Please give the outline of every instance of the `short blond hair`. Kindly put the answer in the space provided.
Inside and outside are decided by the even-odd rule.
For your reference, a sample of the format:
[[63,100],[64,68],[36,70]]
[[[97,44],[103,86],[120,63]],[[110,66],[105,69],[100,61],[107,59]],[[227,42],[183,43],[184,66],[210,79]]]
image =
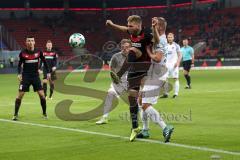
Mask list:
[[166,31],[167,25],[167,20],[166,22],[165,18],[161,17],[157,17],[159,25],[162,25]]
[[136,15],[132,15],[128,17],[127,21],[130,22],[142,23],[142,20],[140,16]]
[[126,43],[129,43],[131,45],[132,44],[131,40],[127,39],[122,39],[120,43],[120,45],[122,45]]

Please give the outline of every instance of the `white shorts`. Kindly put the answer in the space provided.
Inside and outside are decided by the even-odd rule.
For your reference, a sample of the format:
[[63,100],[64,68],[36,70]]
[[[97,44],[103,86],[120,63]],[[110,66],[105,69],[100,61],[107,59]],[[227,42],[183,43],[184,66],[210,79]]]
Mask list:
[[122,82],[118,84],[112,83],[111,84],[109,89],[108,92],[111,92],[115,94],[116,95],[121,95],[125,92],[127,91],[128,87],[128,83],[126,82]]
[[[165,82],[167,82],[162,80],[156,79],[158,80],[154,79],[156,80],[146,80],[144,85],[141,91],[142,99],[142,103],[156,104],[158,100],[159,95],[161,88],[162,90]],[[151,82],[152,81],[154,82]]]
[[170,78],[179,78],[179,67],[174,68],[174,64],[167,64],[168,72],[167,77]]

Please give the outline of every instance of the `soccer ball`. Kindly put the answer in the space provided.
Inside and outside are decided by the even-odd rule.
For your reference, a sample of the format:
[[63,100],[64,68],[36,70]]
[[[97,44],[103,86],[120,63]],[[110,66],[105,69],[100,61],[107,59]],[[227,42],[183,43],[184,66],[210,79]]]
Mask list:
[[78,47],[81,48],[85,45],[85,38],[82,34],[78,33],[75,33],[71,35],[69,39],[69,43],[71,47],[76,48]]

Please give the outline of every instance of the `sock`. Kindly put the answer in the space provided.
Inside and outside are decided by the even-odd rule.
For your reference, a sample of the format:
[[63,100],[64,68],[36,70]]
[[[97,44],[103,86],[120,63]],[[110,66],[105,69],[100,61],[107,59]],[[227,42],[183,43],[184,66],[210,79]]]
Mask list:
[[18,114],[21,103],[21,99],[16,98],[15,103],[15,107],[14,116],[17,116]]
[[190,85],[191,81],[190,83],[191,80],[189,75],[184,75],[187,82],[187,85],[190,86]]
[[179,86],[179,80],[176,80],[175,83],[174,87],[175,89],[175,93],[173,94],[178,95],[179,89],[180,84]]
[[43,83],[43,88],[45,97],[47,97],[47,83]]
[[106,118],[107,118],[111,109],[113,100],[116,98],[116,94],[113,92],[108,92],[108,93],[106,97],[104,106],[103,111],[103,117]]
[[143,126],[143,130],[149,130],[149,125],[147,113],[142,109],[141,111],[141,115]]
[[169,85],[168,81],[166,81],[163,87],[164,89],[164,95],[168,95]]
[[189,79],[188,84],[190,87],[191,83],[191,78],[189,74],[188,76],[188,80]]
[[53,94],[54,88],[54,84],[50,84],[50,96],[49,97],[51,98]]
[[129,97],[130,109],[130,114],[132,121],[132,129],[138,128],[138,106],[137,99],[134,97],[129,96],[128,99]]
[[162,118],[160,116],[159,112],[156,110],[151,106],[149,106],[145,111],[149,116],[152,121],[157,124],[163,129],[167,126],[166,125]]
[[42,109],[42,113],[45,114],[46,114],[46,99],[44,98],[40,98],[40,101]]

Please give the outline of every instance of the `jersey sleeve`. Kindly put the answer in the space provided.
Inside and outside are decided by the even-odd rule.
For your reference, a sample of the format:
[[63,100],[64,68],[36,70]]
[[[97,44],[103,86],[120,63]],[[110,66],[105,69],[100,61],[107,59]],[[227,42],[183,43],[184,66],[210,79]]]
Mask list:
[[118,64],[117,63],[117,59],[115,55],[113,55],[110,62],[110,67],[112,71],[116,71],[116,68]]
[[22,65],[24,61],[24,60],[22,56],[22,52],[20,52],[19,56],[18,69],[18,74],[21,74],[22,70]]
[[191,46],[190,51],[191,55],[195,54],[194,53],[194,50]]

